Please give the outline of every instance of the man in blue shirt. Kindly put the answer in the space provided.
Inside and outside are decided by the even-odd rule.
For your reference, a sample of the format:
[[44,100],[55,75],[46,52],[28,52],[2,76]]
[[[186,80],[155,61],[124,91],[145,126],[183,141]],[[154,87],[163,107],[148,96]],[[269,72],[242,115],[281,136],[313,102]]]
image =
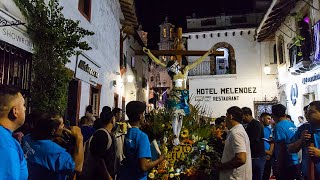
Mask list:
[[286,107],[281,104],[277,104],[272,106],[272,114],[273,118],[277,124],[274,126],[273,136],[275,144],[275,149],[276,165],[275,174],[278,180],[283,180],[281,179],[288,180],[299,179],[301,178],[301,174],[298,159],[297,153],[288,153],[287,146],[290,142],[290,140],[293,136],[296,130],[296,128],[294,124],[286,119]]
[[[313,160],[315,165],[315,178],[313,179],[319,179],[320,177],[320,101],[314,101],[310,103],[309,108],[307,113],[308,121],[310,122],[305,123],[300,126],[295,134],[291,139],[292,143],[288,146],[288,150],[291,152],[298,152],[301,148],[302,150],[302,168],[303,176],[307,177],[306,178],[306,179],[310,179],[308,172],[309,166],[308,168],[309,164],[308,161]],[[311,147],[310,144],[312,142],[314,145],[314,147]],[[313,138],[314,142],[311,141],[312,140]]]
[[[72,177],[74,171],[78,172],[82,172],[83,158],[83,137],[81,131],[79,127],[72,126],[70,130],[64,129],[63,118],[59,115],[42,114],[38,117],[39,119],[37,124],[30,134],[26,135],[23,141],[23,148],[25,155],[27,159],[29,172],[29,180],[43,180],[41,179],[50,180],[64,180],[68,177]],[[62,133],[62,131],[67,131],[67,133],[75,139],[75,145],[74,151],[71,156],[66,150],[54,142],[53,143],[53,139]]]
[[263,174],[263,180],[269,180],[271,171],[271,159],[273,154],[274,146],[272,135],[272,130],[270,126],[271,119],[272,119],[270,114],[268,113],[262,113],[260,116],[260,120],[261,122],[264,126],[264,144],[265,152],[267,156]]
[[147,135],[139,129],[140,125],[144,122],[144,114],[146,107],[144,103],[137,101],[130,101],[126,106],[126,113],[129,119],[129,124],[132,126],[129,128],[125,138],[125,146],[124,144],[125,150],[125,156],[126,158],[123,163],[124,163],[120,173],[120,180],[147,180],[147,171],[158,165],[162,161],[165,159],[164,155],[161,155],[160,158],[154,161],[150,161],[151,156],[150,143]]
[[5,86],[0,86],[0,152],[1,156],[0,165],[0,180],[24,180],[28,179],[28,172],[26,160],[25,160],[23,151],[18,142],[12,136],[12,132],[22,126],[25,120],[25,102],[23,97],[20,92],[12,88]]

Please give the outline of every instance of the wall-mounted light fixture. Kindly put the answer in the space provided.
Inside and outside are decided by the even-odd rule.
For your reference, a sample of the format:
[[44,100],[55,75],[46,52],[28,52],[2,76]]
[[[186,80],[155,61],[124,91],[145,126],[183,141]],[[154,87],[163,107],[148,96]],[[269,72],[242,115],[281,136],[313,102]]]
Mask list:
[[264,69],[263,69],[265,74],[270,74],[271,70],[271,67],[267,64],[266,63]]
[[266,75],[276,75],[278,74],[273,74],[269,73],[271,72],[271,67],[267,64],[266,63],[263,70]]
[[127,81],[130,83],[132,83],[134,78],[133,75],[128,75],[127,77]]

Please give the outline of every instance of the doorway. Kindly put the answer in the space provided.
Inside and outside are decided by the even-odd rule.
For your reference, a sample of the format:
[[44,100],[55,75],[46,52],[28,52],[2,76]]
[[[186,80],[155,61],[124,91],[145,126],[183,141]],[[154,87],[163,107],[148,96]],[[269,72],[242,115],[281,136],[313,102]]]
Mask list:
[[67,109],[67,113],[65,119],[66,120],[73,126],[77,126],[78,125],[79,113],[80,106],[81,90],[81,81],[74,79],[69,82],[68,91],[68,98]]
[[98,84],[97,86],[92,86],[91,84],[90,89],[90,104],[92,105],[93,109],[93,116],[97,117],[95,118],[99,117],[100,100],[101,89],[101,85]]
[[118,108],[119,99],[119,95],[116,93],[114,93],[114,108]]
[[315,100],[315,93],[306,93],[308,94],[304,94],[303,97],[303,107],[307,106],[308,105]]

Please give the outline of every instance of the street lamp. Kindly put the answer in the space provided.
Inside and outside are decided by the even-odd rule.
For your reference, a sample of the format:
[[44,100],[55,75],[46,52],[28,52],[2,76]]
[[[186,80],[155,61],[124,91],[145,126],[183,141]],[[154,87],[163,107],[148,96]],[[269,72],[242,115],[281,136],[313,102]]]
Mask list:
[[271,67],[267,64],[266,63],[263,70],[266,75],[277,75],[277,72],[276,74],[272,74],[270,73],[271,71]]

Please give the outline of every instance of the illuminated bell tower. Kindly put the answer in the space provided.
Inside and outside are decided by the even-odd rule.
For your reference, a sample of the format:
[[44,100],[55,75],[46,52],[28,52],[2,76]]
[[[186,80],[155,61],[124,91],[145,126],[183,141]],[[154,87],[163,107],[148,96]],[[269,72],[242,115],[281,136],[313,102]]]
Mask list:
[[[160,25],[159,24],[160,30],[160,41],[158,44],[159,50],[169,50],[174,49],[174,27],[176,27],[172,24],[168,22],[168,17],[166,17],[164,23]],[[162,56],[158,58],[164,62],[168,62],[169,60],[173,58],[174,57],[166,56]]]

